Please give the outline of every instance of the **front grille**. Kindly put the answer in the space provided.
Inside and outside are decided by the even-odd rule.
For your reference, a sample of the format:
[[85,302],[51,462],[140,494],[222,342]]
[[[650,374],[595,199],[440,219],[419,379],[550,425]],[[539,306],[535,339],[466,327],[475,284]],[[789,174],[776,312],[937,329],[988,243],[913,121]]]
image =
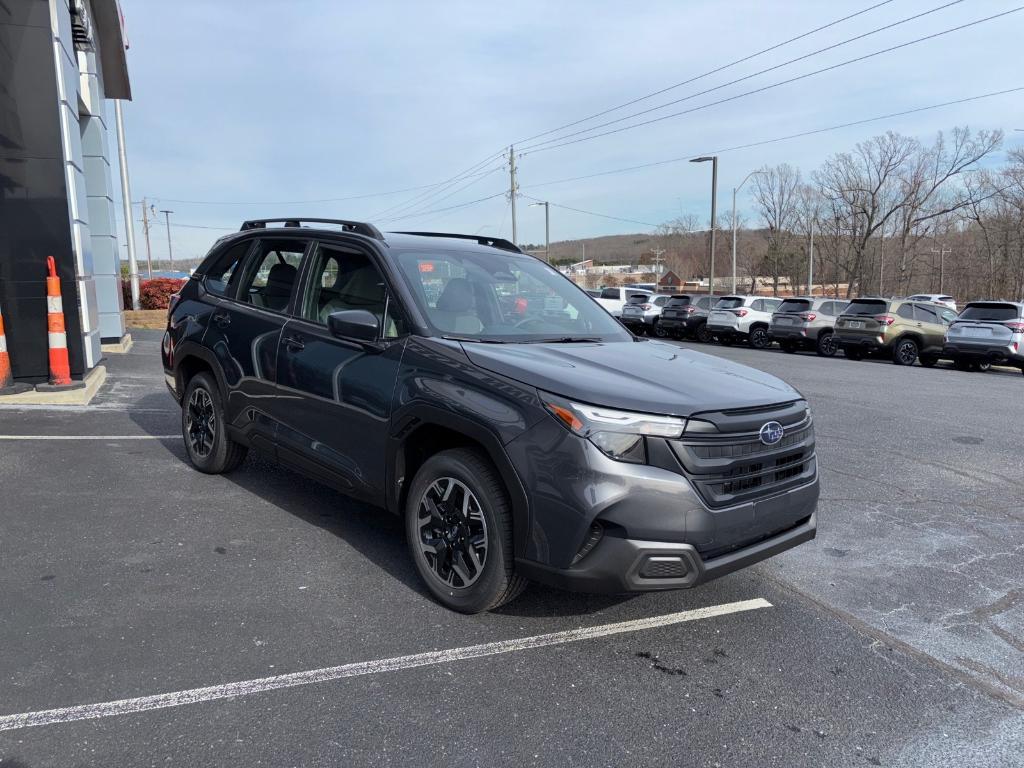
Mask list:
[[[684,472],[708,507],[719,508],[761,499],[809,482],[815,476],[814,429],[804,404],[790,404],[772,409],[747,409],[699,416],[718,425],[721,433],[701,436],[687,436],[670,442]],[[758,433],[759,425],[772,420],[782,422],[784,429],[783,438],[776,444],[768,446],[761,442]]]

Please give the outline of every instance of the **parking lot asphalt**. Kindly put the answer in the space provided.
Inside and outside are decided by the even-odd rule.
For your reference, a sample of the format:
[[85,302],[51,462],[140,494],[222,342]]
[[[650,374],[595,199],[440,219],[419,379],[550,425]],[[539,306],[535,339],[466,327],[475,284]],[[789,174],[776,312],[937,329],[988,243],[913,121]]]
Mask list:
[[[397,520],[253,456],[232,476],[206,477],[188,467],[178,433],[178,410],[162,387],[157,333],[141,332],[133,352],[107,361],[112,375],[93,405],[79,409],[0,408],[0,730],[0,766],[157,765],[554,765],[847,766],[1024,765],[1024,521],[1018,450],[1020,373],[972,374],[731,348],[700,348],[780,375],[805,392],[815,411],[823,482],[818,539],[768,562],[691,591],[620,597],[575,595],[535,586],[498,612],[466,617],[433,604],[418,582]],[[759,608],[683,621],[658,617],[755,599]],[[81,706],[30,728],[15,716]],[[607,625],[615,631],[590,637],[540,635]],[[104,709],[88,706],[159,694],[165,699]],[[273,688],[282,675],[309,672],[291,687]],[[258,680],[220,693],[209,687]],[[500,651],[466,648],[507,641]]]

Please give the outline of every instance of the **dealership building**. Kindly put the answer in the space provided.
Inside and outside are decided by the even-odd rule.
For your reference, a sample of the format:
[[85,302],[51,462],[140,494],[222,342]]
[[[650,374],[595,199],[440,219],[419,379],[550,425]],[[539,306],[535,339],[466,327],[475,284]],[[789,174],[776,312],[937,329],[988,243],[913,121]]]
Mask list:
[[55,257],[61,288],[72,377],[81,378],[98,365],[103,355],[101,344],[119,342],[125,333],[121,293],[119,247],[115,222],[112,177],[115,171],[110,149],[114,141],[113,123],[108,120],[108,99],[131,99],[123,21],[117,0],[18,0],[0,3],[0,305],[15,379],[32,384],[48,377],[48,339],[46,287],[46,258]]

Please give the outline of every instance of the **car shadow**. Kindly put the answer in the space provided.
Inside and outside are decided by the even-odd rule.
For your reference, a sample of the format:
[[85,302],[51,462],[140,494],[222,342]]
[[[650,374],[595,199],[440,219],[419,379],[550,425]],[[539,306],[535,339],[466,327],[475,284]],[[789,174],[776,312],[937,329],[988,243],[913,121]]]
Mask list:
[[[235,471],[220,477],[306,523],[323,529],[342,539],[402,586],[428,599],[433,599],[421,580],[408,552],[402,520],[384,509],[358,501],[289,469],[257,451],[251,450],[242,465]],[[540,618],[590,615],[631,599],[638,595],[595,595],[571,592],[532,583],[519,598],[494,612],[502,615]],[[145,433],[157,436],[173,435],[180,429],[177,411],[173,413],[173,424],[166,413],[155,415],[147,410],[157,401],[166,404],[166,395],[150,394],[137,400],[138,412],[129,409],[129,416]],[[162,439],[160,443],[172,459],[191,467],[183,444],[180,440]]]

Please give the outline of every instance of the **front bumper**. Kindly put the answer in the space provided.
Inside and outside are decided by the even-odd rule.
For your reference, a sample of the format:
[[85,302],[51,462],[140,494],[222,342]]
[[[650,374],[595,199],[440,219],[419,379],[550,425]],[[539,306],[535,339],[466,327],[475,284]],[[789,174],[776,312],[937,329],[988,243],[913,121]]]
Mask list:
[[[805,471],[794,483],[760,497],[735,489],[725,492],[714,507],[705,502],[706,487],[700,493],[685,473],[668,440],[647,439],[648,464],[632,464],[611,460],[586,440],[571,434],[552,419],[543,421],[505,447],[525,488],[531,488],[531,520],[525,548],[517,554],[517,566],[525,577],[575,591],[618,593],[691,587],[773,555],[814,537],[819,486],[814,453],[809,454]],[[595,523],[603,535],[594,547],[582,555],[590,530]],[[652,565],[650,557],[663,558]]]
[[[790,528],[745,547],[705,560],[693,545],[668,542],[659,542],[607,536],[579,565],[566,569],[558,569],[527,561],[517,562],[520,573],[530,579],[572,591],[599,593],[619,593],[691,588],[749,566],[813,539],[816,535],[816,515],[813,511],[808,517]],[[675,571],[678,575],[651,578],[650,573],[656,569],[664,572]]]

